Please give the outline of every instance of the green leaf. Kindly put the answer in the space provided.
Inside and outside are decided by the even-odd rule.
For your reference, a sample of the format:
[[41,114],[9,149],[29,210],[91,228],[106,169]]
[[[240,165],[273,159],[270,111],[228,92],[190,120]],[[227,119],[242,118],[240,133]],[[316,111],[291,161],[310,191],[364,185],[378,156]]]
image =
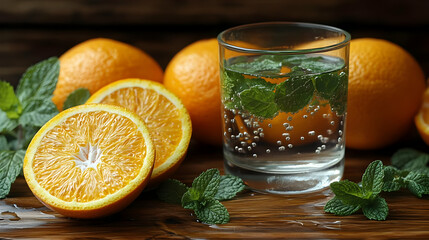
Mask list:
[[275,92],[275,101],[280,109],[285,112],[290,112],[294,113],[305,107],[310,101],[313,97],[314,87],[310,76],[294,76],[296,77],[291,77],[287,80],[277,85]]
[[241,92],[239,96],[240,97],[243,109],[254,115],[258,117],[267,118],[272,118],[277,115],[279,109],[278,109],[277,105],[274,101],[275,92],[264,88],[254,87],[249,88],[251,89],[247,89]]
[[384,172],[383,165],[382,161],[378,160],[376,160],[369,164],[369,165],[365,171],[362,178],[362,186],[364,193],[365,196],[369,197],[372,195],[376,195],[381,192],[383,186]]
[[165,202],[175,204],[181,204],[183,195],[188,191],[188,187],[186,185],[179,181],[175,179],[167,179],[167,180],[160,184],[160,185],[157,189],[156,193],[159,199]]
[[338,115],[342,115],[345,112],[347,104],[348,81],[348,74],[345,72],[341,72],[339,75],[339,84],[335,91],[335,93],[330,97],[329,101],[331,106]]
[[9,133],[13,131],[18,125],[18,121],[14,119],[10,119],[4,111],[0,110],[0,133]]
[[348,180],[341,180],[343,181],[335,182],[331,183],[330,186],[331,190],[335,193],[336,197],[342,201],[344,203],[350,205],[358,205],[362,204],[365,200],[363,197],[362,188],[357,184]]
[[404,169],[405,165],[409,163],[411,161],[417,158],[423,154],[423,153],[420,152],[416,150],[409,148],[403,148],[394,153],[394,154],[391,159],[391,164],[395,167],[399,169]]
[[307,70],[312,72],[313,73],[319,73],[330,72],[334,70],[337,70],[343,66],[344,64],[345,63],[341,62],[334,64],[331,62],[324,61],[324,59],[323,57],[319,57],[320,61],[311,61],[307,60],[302,62],[299,66],[300,67]]
[[201,195],[199,191],[192,187],[191,186],[183,195],[181,201],[182,207],[186,208],[187,209],[194,209],[192,210],[198,209],[199,205],[199,202],[201,198]]
[[25,106],[22,114],[19,120],[19,124],[26,126],[33,126],[40,127],[44,125],[48,121],[58,113],[58,111],[54,103],[49,99],[35,99],[30,102]]
[[263,56],[257,58],[252,62],[248,62],[238,63],[231,65],[230,64],[230,69],[234,71],[240,72],[244,72],[249,75],[255,75],[257,76],[261,74],[278,74],[280,71],[282,67],[282,63],[277,61],[271,60],[273,59],[264,58],[263,59]]
[[406,186],[404,179],[408,174],[408,171],[402,171],[392,166],[385,166],[384,168],[383,191],[390,192],[397,191]]
[[21,105],[19,101],[14,92],[13,88],[8,82],[0,81],[0,110],[4,111],[10,119],[17,119],[21,113],[22,109]]
[[425,169],[427,169],[427,165],[429,161],[429,155],[425,154],[422,154],[405,164],[402,169],[412,171],[421,171]]
[[239,178],[235,176],[229,175],[224,175],[222,176],[221,176],[218,190],[215,195],[214,197],[215,199],[220,201],[227,200],[231,199],[235,197],[237,193],[241,192],[245,187],[244,183],[243,183],[242,179]]
[[203,207],[195,210],[195,213],[198,219],[202,222],[208,224],[223,224],[228,223],[230,218],[229,214],[227,210],[218,200],[212,199],[207,202],[207,204]]
[[376,198],[372,200],[367,204],[363,206],[362,207],[363,214],[369,219],[374,220],[384,220],[387,218],[388,214],[389,211],[388,206],[384,198],[377,196]]
[[11,151],[0,151],[0,198],[5,198],[9,194],[12,183],[15,181],[16,177],[20,174],[22,167],[25,154],[25,150],[20,150],[15,152]]
[[194,180],[192,184],[192,189],[196,189],[194,190],[199,193],[200,198],[197,199],[214,197],[218,190],[220,181],[220,174],[218,169],[213,168],[213,169],[206,170],[206,171],[202,173],[196,178]]
[[420,198],[421,198],[423,194],[429,194],[429,176],[415,172],[411,172],[406,176],[405,181],[407,183],[407,187],[411,193]]
[[40,62],[28,68],[22,77],[17,88],[17,96],[24,108],[27,106],[25,105],[32,103],[36,99],[42,99],[46,100],[51,99],[53,92],[55,89],[58,78],[60,65],[58,58],[52,57],[48,59]]
[[335,197],[333,198],[327,202],[324,208],[324,211],[330,213],[334,213],[332,214],[344,216],[353,214],[361,208],[360,205],[351,205],[343,203],[339,198]]
[[9,146],[7,140],[7,139],[4,135],[0,135],[0,151],[9,150]]
[[338,74],[334,73],[328,73],[326,74],[321,74],[315,77],[314,80],[314,85],[318,95],[327,100],[331,99],[334,95],[340,83],[340,78]]
[[63,110],[76,106],[84,104],[89,98],[90,97],[90,93],[88,89],[84,88],[78,88],[70,94],[69,95],[64,103],[63,108]]

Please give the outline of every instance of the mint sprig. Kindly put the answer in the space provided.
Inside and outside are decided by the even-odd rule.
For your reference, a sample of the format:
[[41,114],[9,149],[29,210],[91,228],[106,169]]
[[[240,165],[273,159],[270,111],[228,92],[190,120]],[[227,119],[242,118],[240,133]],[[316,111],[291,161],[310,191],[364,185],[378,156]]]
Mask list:
[[[296,55],[296,56],[264,55],[251,58],[239,57],[223,62],[225,67],[221,73],[222,83],[222,88],[224,99],[222,99],[225,106],[231,110],[243,110],[259,118],[273,118],[280,112],[293,113],[302,109],[314,100],[326,100],[338,114],[344,114],[347,98],[347,70],[344,66],[344,61],[338,58],[330,58],[319,56]],[[289,78],[277,84],[267,81],[267,79],[277,79],[280,78]],[[290,73],[281,73],[282,67],[286,67],[290,69]]]
[[241,179],[230,175],[226,175],[220,176],[219,169],[210,169],[200,174],[197,178],[194,179],[191,187],[189,187],[177,180],[173,179],[169,179],[163,182],[158,188],[156,193],[159,199],[168,203],[179,204],[184,208],[193,210],[199,220],[204,223],[211,224],[223,224],[229,222],[229,214],[227,210],[220,202],[221,201],[232,199],[238,193],[243,190],[245,186]]
[[382,192],[393,192],[406,188],[414,195],[420,198],[429,193],[429,168],[427,165],[429,161],[429,154],[407,148],[398,150],[391,158],[392,166],[384,166],[380,160],[376,160],[369,165],[365,171],[360,185],[346,180],[331,183],[330,187],[335,194],[334,198],[328,201],[324,208],[325,212],[332,213],[336,215],[350,215],[361,209],[363,213],[368,219],[377,220],[385,220],[389,211],[388,206],[384,198],[378,195]]
[[5,198],[9,193],[11,185],[15,180],[17,176],[21,173],[23,160],[27,146],[35,134],[41,126],[58,113],[57,108],[51,100],[53,92],[56,86],[59,73],[59,61],[57,57],[53,57],[36,64],[28,68],[20,80],[16,92],[8,82],[0,81],[0,182],[0,198]]
[[68,95],[67,99],[65,101],[63,106],[63,110],[65,110],[72,107],[84,104],[89,98],[90,97],[90,93],[88,89],[84,88],[78,88]]
[[388,210],[386,201],[378,195],[382,190],[384,174],[382,161],[378,160],[369,164],[362,178],[362,186],[350,181],[346,180],[335,182],[330,185],[332,190],[336,196],[327,203],[324,209],[327,212],[333,213],[337,215],[349,215],[361,209],[366,217],[373,220],[385,220],[388,214]]

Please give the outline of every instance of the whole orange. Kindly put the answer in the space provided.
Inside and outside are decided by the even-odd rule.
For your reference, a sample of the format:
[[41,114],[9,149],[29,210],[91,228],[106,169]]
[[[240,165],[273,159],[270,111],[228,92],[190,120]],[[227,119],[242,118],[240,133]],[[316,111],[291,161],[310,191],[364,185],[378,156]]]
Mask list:
[[52,100],[60,111],[63,107],[63,104],[69,94],[79,88],[87,88],[92,95],[98,90],[111,82],[126,78],[142,78],[161,82],[163,77],[163,73],[162,69],[156,61],[150,56],[141,50],[128,44],[109,39],[98,38],[85,41],[75,46],[64,53],[60,58],[60,72],[58,82]]
[[425,86],[425,81],[422,69],[413,57],[405,50],[399,46],[386,40],[367,38],[352,40],[350,46],[350,60],[348,94],[348,103],[346,131],[346,146],[355,149],[374,149],[384,147],[397,141],[409,131],[413,123],[413,119],[420,106]]
[[169,63],[165,71],[164,82],[165,87],[181,99],[188,111],[191,118],[194,138],[202,142],[219,146],[222,142],[222,132],[220,108],[221,108],[219,74],[219,65],[218,46],[217,39],[200,40],[187,46],[176,54]]

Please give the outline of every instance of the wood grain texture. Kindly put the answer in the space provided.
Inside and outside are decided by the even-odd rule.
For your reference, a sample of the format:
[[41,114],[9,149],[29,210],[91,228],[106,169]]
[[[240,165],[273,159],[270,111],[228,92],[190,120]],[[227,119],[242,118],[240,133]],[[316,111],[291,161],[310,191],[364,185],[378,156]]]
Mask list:
[[[79,220],[66,218],[46,208],[32,195],[23,178],[19,178],[14,184],[10,196],[0,202],[0,237],[16,239],[20,238],[43,239],[163,239],[222,239],[276,239],[280,238],[307,239],[427,239],[429,235],[429,198],[419,199],[405,192],[384,194],[389,205],[390,212],[387,221],[369,221],[360,213],[349,216],[340,217],[324,213],[323,206],[333,195],[330,190],[326,189],[315,194],[288,196],[271,195],[245,191],[232,200],[223,202],[229,211],[231,218],[230,223],[222,225],[208,225],[197,222],[191,211],[157,200],[153,191],[144,192],[132,205],[116,215],[107,218],[94,220]],[[199,173],[209,168],[218,168],[222,171],[222,156],[220,148],[210,147],[193,142],[185,160],[174,177],[189,185]],[[387,164],[396,147],[379,151],[346,151],[345,178],[358,182],[367,164],[376,159],[380,159]],[[419,143],[421,147],[427,148]]]

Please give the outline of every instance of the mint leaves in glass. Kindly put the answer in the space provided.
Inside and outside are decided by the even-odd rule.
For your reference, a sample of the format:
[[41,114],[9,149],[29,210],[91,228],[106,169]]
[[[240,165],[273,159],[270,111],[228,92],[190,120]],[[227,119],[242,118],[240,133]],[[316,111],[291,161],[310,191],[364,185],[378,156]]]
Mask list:
[[342,176],[344,163],[344,133],[347,99],[349,34],[337,28],[313,24],[275,22],[246,25],[228,29],[217,36],[220,44],[220,79],[222,108],[225,169],[227,173],[240,177],[254,190],[273,193],[288,194],[311,192],[328,186],[331,182],[339,180]]

